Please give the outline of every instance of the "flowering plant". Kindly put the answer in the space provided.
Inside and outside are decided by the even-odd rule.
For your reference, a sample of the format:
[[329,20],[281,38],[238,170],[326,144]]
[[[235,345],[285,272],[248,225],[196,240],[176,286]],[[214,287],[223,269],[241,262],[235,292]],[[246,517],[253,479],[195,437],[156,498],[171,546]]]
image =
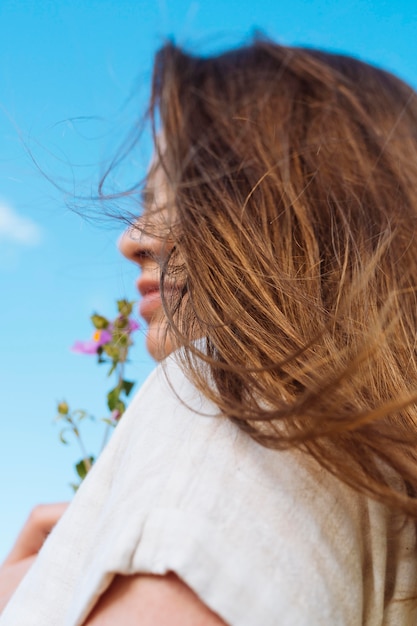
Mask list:
[[[72,347],[73,351],[78,353],[97,356],[98,363],[106,363],[111,364],[107,376],[115,375],[116,384],[107,394],[107,405],[110,413],[108,417],[101,418],[100,422],[105,424],[104,434],[100,452],[107,441],[111,428],[117,425],[126,408],[126,401],[135,383],[125,379],[125,366],[128,359],[129,350],[133,343],[131,336],[139,328],[139,324],[131,317],[134,302],[123,299],[117,301],[118,316],[112,321],[101,315],[94,313],[90,318],[95,330],[91,339],[86,341],[76,341]],[[80,423],[87,418],[94,419],[92,415],[84,410],[77,409],[71,410],[67,402],[64,400],[58,403],[56,420],[63,424],[59,436],[62,443],[69,444],[66,435],[69,431],[76,439],[81,449],[82,457],[74,466],[79,479],[79,484],[72,484],[73,489],[76,490],[91,468],[95,460],[95,456],[88,454],[80,432]]]

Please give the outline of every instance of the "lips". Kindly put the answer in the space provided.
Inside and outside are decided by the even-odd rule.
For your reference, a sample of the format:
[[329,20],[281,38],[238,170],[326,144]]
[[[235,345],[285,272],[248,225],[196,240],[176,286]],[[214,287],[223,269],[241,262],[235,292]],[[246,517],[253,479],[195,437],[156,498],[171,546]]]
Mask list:
[[139,314],[149,323],[157,311],[162,308],[162,303],[159,285],[159,280],[155,280],[154,278],[148,278],[145,276],[141,276],[137,282],[137,288],[142,297],[139,306]]

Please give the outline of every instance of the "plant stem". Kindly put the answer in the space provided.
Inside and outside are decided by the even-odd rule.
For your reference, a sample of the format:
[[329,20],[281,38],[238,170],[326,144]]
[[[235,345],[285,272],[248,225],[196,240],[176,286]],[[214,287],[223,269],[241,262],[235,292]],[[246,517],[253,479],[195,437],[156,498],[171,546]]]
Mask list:
[[92,464],[88,455],[81,437],[79,429],[72,420],[71,420],[73,431],[76,438],[80,447],[82,453],[83,459],[84,464],[87,472],[88,473],[92,467]]

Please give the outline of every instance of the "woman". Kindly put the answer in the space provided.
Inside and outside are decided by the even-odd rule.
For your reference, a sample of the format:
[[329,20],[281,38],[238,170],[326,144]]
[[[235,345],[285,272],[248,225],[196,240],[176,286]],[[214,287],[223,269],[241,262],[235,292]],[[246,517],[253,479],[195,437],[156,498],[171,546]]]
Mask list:
[[138,394],[108,447],[52,535],[0,621],[0,625],[81,624],[229,624],[414,624],[417,619],[417,566],[415,532],[417,517],[417,387],[416,336],[417,105],[414,91],[392,75],[346,57],[258,42],[213,58],[195,58],[168,44],[156,56],[151,105],[156,151],[144,192],[145,213],[121,240],[122,252],[143,269],[137,285],[143,298],[140,311],[148,323],[148,349],[162,363]]

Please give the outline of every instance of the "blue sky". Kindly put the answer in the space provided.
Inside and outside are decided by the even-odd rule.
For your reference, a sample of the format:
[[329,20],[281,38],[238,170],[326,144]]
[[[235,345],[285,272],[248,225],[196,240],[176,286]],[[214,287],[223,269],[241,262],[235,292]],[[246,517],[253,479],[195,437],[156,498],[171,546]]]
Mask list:
[[[315,46],[349,53],[389,69],[417,87],[417,3],[398,0],[384,1],[275,0],[225,1],[65,0],[0,0],[0,286],[2,297],[0,313],[0,390],[1,394],[0,481],[1,518],[0,559],[34,504],[71,498],[72,465],[80,455],[74,444],[65,448],[58,440],[58,427],[53,423],[56,401],[65,397],[74,407],[86,408],[98,416],[105,416],[105,394],[109,387],[105,369],[100,369],[91,358],[70,353],[72,341],[90,337],[89,315],[95,310],[111,317],[115,311],[115,300],[121,297],[136,298],[133,282],[137,272],[120,258],[115,245],[122,224],[87,222],[69,209],[75,195],[93,195],[104,166],[144,108],[153,54],[167,35],[198,52],[206,52],[242,42],[255,26],[282,43]],[[141,383],[154,365],[143,347],[143,333],[139,333],[127,376]],[[115,182],[121,188],[127,181],[142,178],[150,155],[148,145],[128,161]],[[100,435],[98,427],[87,432],[90,448],[97,448]]]

